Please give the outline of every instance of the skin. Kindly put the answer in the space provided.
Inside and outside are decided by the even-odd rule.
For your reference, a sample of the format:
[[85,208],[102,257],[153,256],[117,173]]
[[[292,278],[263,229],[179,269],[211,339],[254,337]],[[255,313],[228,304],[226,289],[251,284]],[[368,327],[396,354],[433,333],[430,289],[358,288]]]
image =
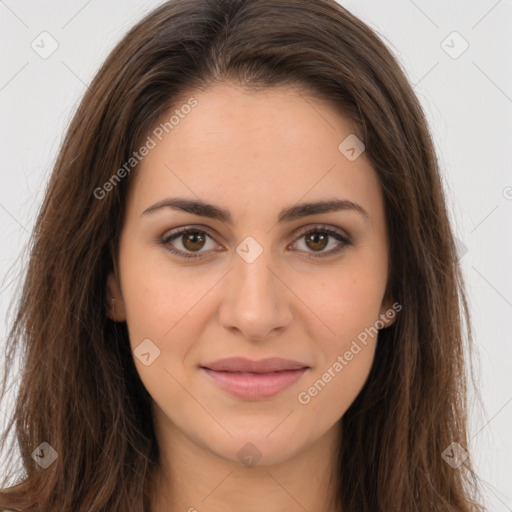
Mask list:
[[[373,363],[377,337],[370,336],[359,352],[307,404],[299,403],[298,394],[307,390],[348,350],[359,334],[380,320],[385,328],[394,321],[385,315],[394,303],[385,297],[388,262],[388,243],[382,195],[378,179],[365,154],[350,162],[337,147],[354,130],[348,120],[328,104],[285,87],[250,93],[232,83],[226,82],[193,94],[198,103],[142,161],[131,184],[120,242],[118,273],[108,276],[108,296],[115,301],[109,315],[117,322],[127,321],[132,351],[148,338],[161,352],[148,367],[134,356],[136,368],[153,401],[153,415],[162,461],[151,512],[176,511],[331,511],[336,450],[341,442],[338,422],[362,389]],[[198,366],[231,355],[257,359],[275,356],[301,361],[310,368],[295,384],[270,399],[248,400],[232,397],[219,388]],[[300,203],[343,198],[359,204],[368,214],[368,218],[352,210],[321,213],[280,224],[276,220],[281,209]],[[141,216],[150,206],[170,196],[203,200],[231,211],[233,225],[167,207]],[[352,244],[333,254],[341,243],[331,236],[325,248],[301,233],[322,224],[351,237]],[[204,244],[189,244],[182,235],[165,245],[159,242],[173,229],[189,226],[208,230]],[[254,238],[264,251],[250,264],[235,251],[248,235]],[[249,441],[261,458],[253,467],[242,462],[236,454]],[[199,251],[201,257],[185,259],[170,253],[168,247],[191,253]]]

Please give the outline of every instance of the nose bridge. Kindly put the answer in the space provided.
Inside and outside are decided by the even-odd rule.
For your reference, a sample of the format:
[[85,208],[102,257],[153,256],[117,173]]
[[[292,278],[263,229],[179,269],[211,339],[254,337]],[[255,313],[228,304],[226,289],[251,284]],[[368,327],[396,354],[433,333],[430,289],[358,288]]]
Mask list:
[[276,275],[275,265],[272,261],[271,250],[258,250],[253,241],[249,240],[240,244],[237,249],[237,254],[234,259],[234,267],[228,278],[227,284],[228,288],[222,300],[220,311],[220,320],[224,327],[231,330],[235,329],[241,332],[248,338],[260,339],[265,337],[274,330],[279,330],[289,324],[292,316],[289,302],[289,296],[284,285]]

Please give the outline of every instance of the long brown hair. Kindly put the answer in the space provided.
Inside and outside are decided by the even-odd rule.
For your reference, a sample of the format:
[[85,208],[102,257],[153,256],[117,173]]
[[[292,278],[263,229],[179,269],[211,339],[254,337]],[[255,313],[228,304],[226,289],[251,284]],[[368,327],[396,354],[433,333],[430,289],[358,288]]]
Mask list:
[[[13,427],[17,446],[11,445],[11,458],[19,448],[23,471],[12,488],[5,487],[13,474],[5,476],[0,506],[25,511],[119,512],[147,510],[159,452],[150,413],[150,398],[137,375],[129,345],[126,324],[109,320],[105,304],[107,275],[116,263],[119,236],[124,217],[127,190],[137,166],[104,194],[95,194],[131,156],[165,112],[189,93],[220,81],[233,80],[248,88],[288,85],[327,101],[355,124],[383,190],[390,245],[389,294],[404,307],[393,325],[380,332],[374,363],[365,386],[340,421],[343,442],[339,452],[337,502],[343,512],[454,511],[485,510],[478,503],[480,486],[469,456],[455,469],[442,454],[454,442],[458,450],[468,450],[467,419],[467,389],[472,338],[467,300],[433,144],[421,106],[397,61],[374,32],[333,0],[173,0],[158,7],[130,30],[113,50],[87,89],[63,141],[31,238],[28,269],[7,344],[2,396],[18,349],[23,353],[20,382],[14,413],[2,438],[2,448]],[[46,441],[58,458],[43,470],[32,455]]]

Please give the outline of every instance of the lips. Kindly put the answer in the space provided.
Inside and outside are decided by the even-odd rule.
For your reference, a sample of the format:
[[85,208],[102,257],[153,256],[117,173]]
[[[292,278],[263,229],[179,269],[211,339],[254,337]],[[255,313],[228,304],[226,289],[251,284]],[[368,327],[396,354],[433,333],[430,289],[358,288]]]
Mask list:
[[203,365],[201,369],[224,391],[235,397],[247,400],[254,400],[272,397],[283,391],[298,381],[309,368],[309,366],[297,361],[280,358],[269,358],[256,361],[243,358],[227,358]]

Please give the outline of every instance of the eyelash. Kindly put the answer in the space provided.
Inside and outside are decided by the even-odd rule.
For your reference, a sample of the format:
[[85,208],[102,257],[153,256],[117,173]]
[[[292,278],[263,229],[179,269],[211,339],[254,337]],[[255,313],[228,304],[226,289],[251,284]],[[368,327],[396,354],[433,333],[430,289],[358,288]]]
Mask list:
[[[321,258],[331,256],[340,252],[347,246],[353,245],[352,244],[351,240],[340,232],[332,229],[326,226],[315,226],[315,227],[303,232],[298,235],[297,241],[306,235],[319,233],[328,235],[341,242],[341,247],[324,253],[313,254],[315,253],[309,253],[307,257],[312,258]],[[213,239],[213,237],[206,231],[202,229],[187,227],[183,228],[179,228],[169,235],[161,239],[160,242],[169,252],[177,256],[188,259],[193,258],[200,258],[202,257],[201,253],[193,254],[174,249],[168,247],[167,244],[183,235],[191,233],[198,233],[206,235]]]

